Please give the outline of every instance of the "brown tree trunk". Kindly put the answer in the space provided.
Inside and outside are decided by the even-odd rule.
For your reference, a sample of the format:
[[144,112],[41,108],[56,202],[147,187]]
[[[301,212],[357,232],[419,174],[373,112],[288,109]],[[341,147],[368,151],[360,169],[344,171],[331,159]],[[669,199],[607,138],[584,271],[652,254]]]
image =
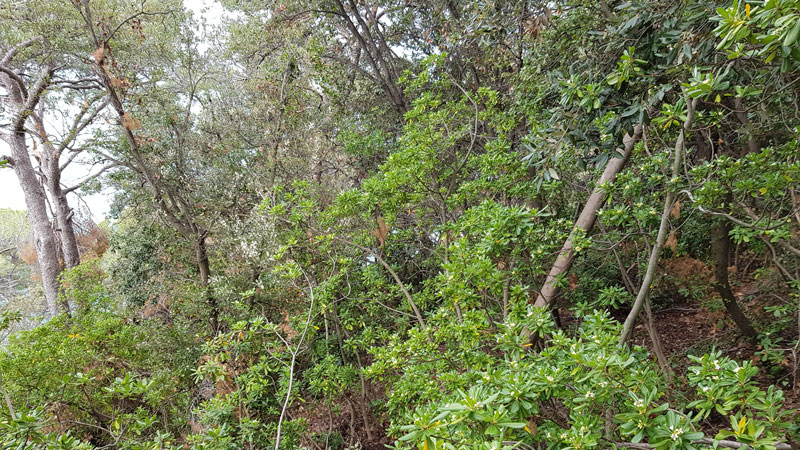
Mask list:
[[719,220],[712,228],[712,252],[714,256],[715,266],[715,279],[713,284],[723,301],[725,307],[742,335],[746,338],[751,340],[756,337],[756,333],[749,320],[740,307],[730,287],[728,274],[730,239],[729,235],[730,227],[728,220]]
[[197,239],[195,244],[196,256],[201,282],[201,284],[205,291],[206,300],[210,309],[210,325],[212,330],[212,334],[216,334],[219,330],[219,313],[217,301],[212,292],[210,284],[210,264],[207,252],[205,235],[200,235]]
[[534,306],[539,307],[545,307],[553,301],[558,293],[559,289],[557,282],[559,277],[569,271],[575,254],[573,243],[577,233],[589,233],[593,227],[597,217],[597,213],[606,199],[606,194],[602,188],[604,184],[612,182],[628,161],[634,146],[642,136],[643,129],[642,125],[636,125],[632,136],[626,134],[623,140],[624,145],[621,150],[622,158],[611,158],[592,192],[580,214],[570,235],[564,244],[547,276],[544,284],[538,296]]
[[[14,162],[13,167],[24,194],[28,215],[33,231],[34,241],[38,263],[43,283],[48,315],[53,316],[57,315],[59,311],[59,277],[61,266],[58,256],[58,248],[47,211],[46,196],[32,165],[25,140],[25,135],[23,131],[16,131],[9,139]],[[68,312],[68,305],[61,303],[61,308]]]

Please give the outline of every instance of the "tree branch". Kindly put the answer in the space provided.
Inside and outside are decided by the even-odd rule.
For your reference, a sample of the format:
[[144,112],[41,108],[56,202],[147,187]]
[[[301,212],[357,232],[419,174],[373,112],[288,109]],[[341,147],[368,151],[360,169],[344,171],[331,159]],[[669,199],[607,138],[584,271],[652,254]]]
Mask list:
[[295,368],[297,356],[304,341],[309,328],[314,306],[315,297],[312,283],[305,271],[301,267],[301,271],[308,285],[309,290],[310,304],[305,325],[301,336],[294,350],[289,349],[291,355],[291,363],[289,367],[289,379],[286,396],[282,408],[278,423],[275,444],[275,450],[279,449],[281,441],[281,429],[282,423],[290,402]]
[[[650,290],[660,253],[666,239],[670,215],[676,195],[667,185],[667,191],[663,210],[656,240],[651,251],[646,271],[641,283],[640,289],[630,312],[626,318],[618,344],[623,345],[630,335],[634,324],[642,307],[649,297]],[[682,158],[686,145],[686,135],[694,120],[697,99],[687,99],[687,112],[685,120],[675,144],[671,176],[673,179],[679,175]]]
[[20,50],[29,46],[42,39],[39,35],[37,37],[27,40],[11,48],[3,57],[0,61],[0,65],[8,64],[19,51]]
[[9,68],[4,66],[5,65],[0,65],[0,71],[6,74],[11,80],[16,82],[21,94],[22,94],[22,99],[26,101],[28,94],[24,81],[16,72]]
[[618,173],[622,170],[630,156],[635,145],[641,138],[643,134],[644,125],[635,125],[633,135],[626,134],[623,140],[624,144],[622,149],[618,150],[622,154],[622,158],[613,158],[608,161],[607,165],[580,214],[571,233],[565,242],[547,276],[544,284],[533,306],[544,308],[553,300],[559,292],[558,278],[567,272],[571,267],[575,252],[573,247],[575,238],[582,232],[589,233],[596,222],[598,211],[606,200],[606,193],[603,186],[607,183],[613,183]]
[[10,129],[13,131],[20,131],[29,114],[31,114],[38,103],[42,95],[48,86],[51,77],[55,69],[52,63],[48,63],[41,71],[38,79],[34,85],[31,91],[22,107],[14,116],[11,121]]
[[[76,116],[72,126],[64,141],[59,145],[58,150],[59,155],[66,147],[70,145],[85,128],[90,125],[103,109],[109,104],[109,100],[107,98],[103,103],[98,106],[86,119],[82,121],[83,117],[89,109],[90,104],[81,109],[80,113]],[[92,103],[106,95],[104,93],[92,99]],[[61,169],[62,171],[66,164]]]
[[72,186],[64,189],[61,192],[65,195],[74,191],[90,181],[98,177],[108,170],[115,167],[120,165],[116,163],[113,163],[103,167],[96,173],[89,176]]

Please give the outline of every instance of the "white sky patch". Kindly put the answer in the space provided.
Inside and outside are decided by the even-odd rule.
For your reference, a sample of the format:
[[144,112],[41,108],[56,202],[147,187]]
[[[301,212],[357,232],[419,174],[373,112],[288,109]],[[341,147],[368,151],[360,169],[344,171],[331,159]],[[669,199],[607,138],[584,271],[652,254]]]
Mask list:
[[[0,208],[6,208],[18,210],[27,210],[24,195],[13,169],[9,167],[0,169]],[[84,210],[88,208],[92,216],[92,220],[98,223],[104,221],[109,211],[110,203],[109,195],[102,192],[90,195],[82,195],[78,192],[67,195],[70,205],[74,209]],[[99,166],[92,167],[81,163],[77,159],[63,172],[62,185],[68,187],[81,180],[98,170]],[[0,155],[11,155],[11,150],[5,141],[0,140]]]

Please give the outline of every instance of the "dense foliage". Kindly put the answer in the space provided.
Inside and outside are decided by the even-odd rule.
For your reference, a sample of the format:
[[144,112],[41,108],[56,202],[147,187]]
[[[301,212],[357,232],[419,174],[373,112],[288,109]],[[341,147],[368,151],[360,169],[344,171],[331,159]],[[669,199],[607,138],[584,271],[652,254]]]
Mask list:
[[[108,242],[83,231],[79,266],[60,260],[58,303],[19,312],[19,304],[45,305],[34,257],[18,261],[25,247],[44,261],[41,238],[6,240],[28,226],[17,213],[2,211],[0,274],[13,294],[0,294],[0,449],[511,449],[614,448],[688,450],[716,447],[790,450],[800,443],[800,106],[800,3],[790,0],[745,1],[657,0],[615,1],[310,0],[209,2],[215,13],[199,16],[177,1],[25,0],[0,3],[2,106],[0,135],[17,150],[29,141],[31,160],[45,167],[37,145],[104,168],[88,175],[82,192],[113,192]],[[41,128],[56,111],[63,117],[65,138],[49,138]],[[0,157],[2,176],[24,176],[17,153]],[[50,185],[46,198],[56,204],[59,190]],[[56,212],[50,228],[65,236]]]

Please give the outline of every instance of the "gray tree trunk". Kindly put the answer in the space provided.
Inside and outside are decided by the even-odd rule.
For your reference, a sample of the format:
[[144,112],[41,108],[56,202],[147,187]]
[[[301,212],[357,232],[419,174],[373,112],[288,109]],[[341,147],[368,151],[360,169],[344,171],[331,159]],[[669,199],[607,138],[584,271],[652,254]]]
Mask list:
[[643,129],[642,125],[636,125],[633,135],[625,135],[621,151],[622,157],[610,159],[603,173],[587,201],[576,222],[572,232],[564,244],[547,276],[544,284],[533,306],[545,308],[558,294],[558,278],[569,271],[575,254],[573,243],[577,233],[589,233],[593,227],[597,217],[597,213],[606,199],[606,195],[602,187],[605,183],[613,182],[617,175],[625,165],[630,156],[634,146],[642,136]]
[[[646,271],[641,283],[640,289],[637,295],[631,310],[625,320],[619,340],[620,345],[625,344],[632,332],[633,326],[645,301],[649,299],[649,295],[660,254],[665,242],[669,226],[669,218],[677,195],[668,186],[663,210],[657,236],[650,254]],[[670,175],[671,179],[679,178],[682,156],[686,149],[686,136],[694,120],[697,99],[687,99],[687,111],[685,120],[676,142],[673,157],[673,162]]]
[[[10,146],[13,160],[13,168],[23,191],[29,219],[31,223],[36,253],[43,284],[48,316],[56,316],[59,311],[59,277],[62,267],[59,255],[59,246],[48,215],[46,193],[34,169],[27,146],[25,124],[34,111],[49,83],[55,69],[53,64],[49,63],[42,68],[36,80],[26,90],[19,74],[12,78],[7,72],[0,75],[0,81],[8,94],[8,103],[15,108],[10,123],[2,137]],[[11,61],[19,49],[31,45],[38,40],[34,39],[25,42],[7,52],[0,62],[6,64]],[[61,308],[68,312],[68,304],[62,303]]]
[[62,193],[60,186],[51,186],[50,191],[54,202],[57,225],[59,230],[64,257],[65,268],[71,268],[80,264],[80,259],[74,227],[73,216],[73,212],[69,205],[65,194]]
[[59,313],[59,277],[61,266],[58,256],[58,249],[56,241],[47,212],[46,197],[44,190],[39,182],[30,159],[23,131],[18,131],[8,138],[10,144],[14,161],[13,167],[24,194],[28,215],[31,222],[37,258],[42,279],[48,314],[53,316]]
[[50,144],[45,144],[46,155],[42,165],[47,174],[47,188],[51,196],[53,204],[53,210],[62,248],[64,259],[65,268],[71,268],[76,266],[80,263],[80,259],[74,227],[73,218],[73,212],[68,203],[66,195],[63,191],[61,185],[61,171],[59,167],[59,156],[55,148]]

